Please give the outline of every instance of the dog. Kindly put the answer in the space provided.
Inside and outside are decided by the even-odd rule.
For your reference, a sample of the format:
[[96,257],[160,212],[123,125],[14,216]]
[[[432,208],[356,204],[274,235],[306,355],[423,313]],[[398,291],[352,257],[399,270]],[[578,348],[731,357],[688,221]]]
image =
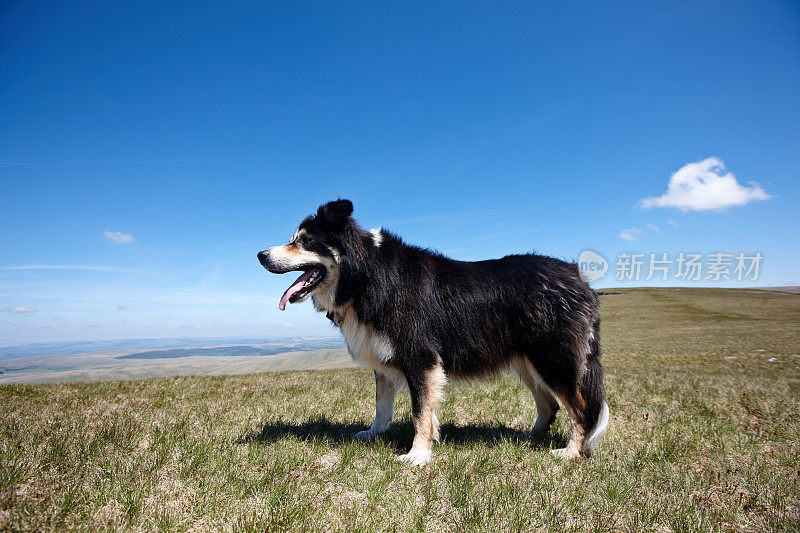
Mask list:
[[435,412],[447,380],[489,376],[509,367],[532,392],[538,416],[531,434],[545,433],[554,420],[561,401],[573,424],[567,447],[552,452],[568,460],[590,455],[603,436],[609,422],[609,409],[605,399],[599,328],[599,301],[594,291],[581,278],[576,264],[532,253],[474,262],[457,261],[429,250],[406,244],[398,237],[382,229],[363,230],[353,217],[353,203],[341,199],[321,205],[315,214],[303,220],[288,244],[272,247],[258,253],[259,262],[271,273],[303,272],[280,298],[279,309],[311,298],[316,309],[325,313],[343,334],[352,358],[360,365],[374,370],[376,387],[376,415],[370,428],[355,435],[368,440],[386,431],[393,415],[395,395],[405,385],[410,392],[415,436],[410,451],[397,459],[417,466],[430,462],[433,442],[439,440],[439,424]]

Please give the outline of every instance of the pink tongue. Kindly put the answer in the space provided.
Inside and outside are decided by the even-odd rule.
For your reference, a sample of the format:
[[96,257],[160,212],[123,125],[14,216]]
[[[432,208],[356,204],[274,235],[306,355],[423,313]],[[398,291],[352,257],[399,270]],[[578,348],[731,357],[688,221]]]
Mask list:
[[285,310],[286,303],[294,294],[301,290],[306,281],[312,276],[316,269],[312,269],[306,272],[305,272],[286,290],[281,299],[279,304],[279,308],[281,311]]

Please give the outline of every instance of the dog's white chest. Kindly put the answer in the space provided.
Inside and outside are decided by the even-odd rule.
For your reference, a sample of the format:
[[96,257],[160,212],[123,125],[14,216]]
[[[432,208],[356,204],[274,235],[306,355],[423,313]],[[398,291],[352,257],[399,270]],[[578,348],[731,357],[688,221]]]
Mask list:
[[340,326],[352,357],[359,365],[378,370],[382,368],[393,359],[394,351],[389,338],[376,332],[372,327],[359,321],[352,310],[348,309],[342,316]]

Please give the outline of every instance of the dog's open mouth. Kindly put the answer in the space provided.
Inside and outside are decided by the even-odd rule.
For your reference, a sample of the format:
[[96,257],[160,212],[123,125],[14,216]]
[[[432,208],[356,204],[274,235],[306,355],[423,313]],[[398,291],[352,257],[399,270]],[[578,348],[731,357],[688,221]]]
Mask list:
[[325,269],[320,266],[314,266],[308,268],[285,292],[282,297],[279,304],[279,310],[285,310],[286,302],[295,303],[304,299],[321,283],[325,276]]

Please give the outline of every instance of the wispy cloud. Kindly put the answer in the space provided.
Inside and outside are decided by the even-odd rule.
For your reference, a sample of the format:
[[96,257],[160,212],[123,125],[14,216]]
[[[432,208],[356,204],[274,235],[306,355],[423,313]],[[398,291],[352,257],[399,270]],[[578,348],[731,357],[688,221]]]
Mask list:
[[106,230],[103,235],[110,241],[119,244],[127,244],[135,241],[134,237],[128,233],[117,232],[113,232]]
[[634,241],[638,240],[639,236],[642,232],[641,228],[637,228],[633,228],[625,229],[620,232],[619,235],[622,239],[630,241]]
[[132,160],[83,161],[51,162],[37,162],[33,161],[25,162],[20,162],[8,161],[0,162],[0,166],[83,166],[106,165],[124,165],[147,164],[180,163],[201,163],[224,162],[257,161],[270,160],[277,159],[274,157],[268,157],[263,157],[216,158],[208,159],[154,159]]
[[16,313],[20,314],[27,313],[36,313],[37,309],[31,307],[19,306],[13,307],[8,307],[1,310],[0,311],[8,313]]
[[[57,287],[40,290],[25,291],[24,298],[40,301],[68,300],[72,303],[81,302],[102,303],[107,310],[109,301],[126,301],[138,309],[140,304],[185,305],[261,304],[265,302],[277,301],[280,297],[280,293],[275,294],[239,291],[211,290],[203,290],[197,287],[188,287],[169,290],[154,290],[141,287],[102,285],[92,288],[73,288]],[[19,298],[20,294],[16,287],[10,289],[0,286],[0,298]]]
[[635,241],[639,239],[645,232],[659,232],[660,228],[653,224],[647,224],[642,228],[636,227],[624,229],[619,233],[619,237],[625,240],[631,241]]
[[756,200],[766,200],[772,197],[764,191],[758,183],[750,182],[749,186],[742,186],[731,172],[727,172],[723,161],[716,157],[710,157],[698,162],[688,163],[671,175],[668,184],[668,190],[660,196],[643,198],[638,205],[647,210],[656,207],[669,208],[676,208],[682,211],[711,211],[744,205]]
[[117,267],[104,266],[86,265],[57,265],[32,264],[30,265],[19,265],[2,267],[2,270],[73,270],[96,271],[106,271],[110,272],[115,271],[122,271],[128,269]]

